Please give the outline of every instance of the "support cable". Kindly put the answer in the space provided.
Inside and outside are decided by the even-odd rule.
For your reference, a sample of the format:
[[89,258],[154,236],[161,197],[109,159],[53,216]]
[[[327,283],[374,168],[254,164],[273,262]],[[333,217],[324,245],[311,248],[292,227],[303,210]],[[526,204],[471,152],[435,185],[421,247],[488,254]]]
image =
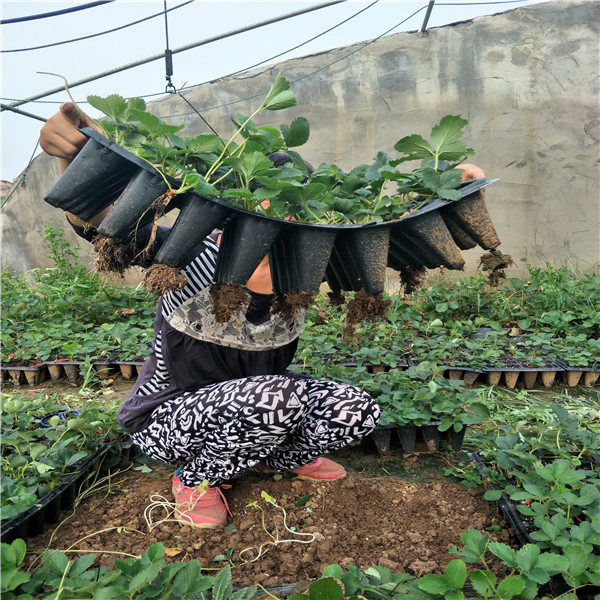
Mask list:
[[[122,30],[162,15],[163,11],[159,12],[135,21],[107,30],[88,35],[52,43],[32,47],[15,49],[6,49],[0,50],[0,53],[9,53],[22,52],[41,49],[63,45],[96,37]],[[194,2],[194,0],[187,0],[187,1],[169,8],[167,12],[170,12]]]
[[[400,26],[405,23],[413,17],[427,8],[427,4],[423,6],[412,13],[407,17],[382,33],[375,38],[366,42],[357,48],[335,60],[307,74],[290,81],[290,85],[297,82],[310,77],[346,59],[374,43]],[[268,90],[265,90],[247,97],[203,109],[204,112],[222,108],[259,97],[264,96]],[[192,112],[163,116],[159,118],[164,119],[191,115]],[[207,81],[202,84],[197,84],[201,85],[211,82]]]
[[32,113],[27,112],[3,103],[1,103],[0,106],[2,111],[6,110],[25,116],[41,121],[46,122],[47,119],[39,116]]
[[[209,82],[210,83],[242,73],[278,58],[301,47],[306,45],[351,20],[370,8],[379,2],[379,0],[374,0],[372,3],[354,13],[345,19],[308,39],[284,51],[253,64],[221,76]],[[141,98],[146,98],[164,95],[164,92],[158,92],[135,96]],[[61,101],[34,100],[33,103],[46,104],[62,104]],[[179,88],[178,92],[186,91],[192,89],[197,86],[203,84],[199,83]],[[0,98],[3,100],[11,102],[18,102],[20,99],[10,98]],[[82,100],[77,102],[79,104],[87,103],[87,101]]]
[[65,14],[91,8],[116,1],[114,0],[99,0],[97,1],[82,5],[40,14],[26,16],[0,20],[0,24],[4,25],[14,23],[19,23],[27,21],[59,16]]
[[[173,50],[173,54],[185,51],[255,29],[274,23],[347,1],[348,0],[330,0],[330,1],[289,13],[221,34],[196,42],[182,46]],[[119,67],[70,83],[70,89],[98,79],[164,58],[165,52]],[[59,87],[10,104],[12,108],[63,91],[63,87]]]

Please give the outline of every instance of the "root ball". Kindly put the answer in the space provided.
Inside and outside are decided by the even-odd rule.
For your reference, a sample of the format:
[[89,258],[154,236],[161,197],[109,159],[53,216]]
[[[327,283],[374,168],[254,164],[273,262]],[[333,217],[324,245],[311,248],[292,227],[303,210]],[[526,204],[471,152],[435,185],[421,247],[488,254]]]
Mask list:
[[217,323],[224,323],[230,320],[233,315],[248,301],[248,293],[243,287],[229,283],[212,283],[209,293],[211,298],[213,311]]
[[295,292],[294,293],[282,294],[277,295],[273,303],[271,311],[272,314],[279,314],[286,319],[295,319],[297,316],[299,311],[308,309],[314,300],[316,293]]
[[176,268],[162,263],[155,263],[146,270],[144,281],[144,287],[149,291],[159,296],[171,291],[177,291],[182,289],[187,283],[187,279],[184,274]]
[[98,234],[93,240],[93,247],[96,254],[95,261],[95,268],[100,272],[113,272],[119,274],[122,278],[125,271],[134,264],[135,250],[133,245],[114,238],[108,238]]
[[427,271],[426,267],[418,268],[407,266],[400,269],[399,274],[400,281],[404,288],[404,294],[408,295],[420,287],[423,283],[425,279]]

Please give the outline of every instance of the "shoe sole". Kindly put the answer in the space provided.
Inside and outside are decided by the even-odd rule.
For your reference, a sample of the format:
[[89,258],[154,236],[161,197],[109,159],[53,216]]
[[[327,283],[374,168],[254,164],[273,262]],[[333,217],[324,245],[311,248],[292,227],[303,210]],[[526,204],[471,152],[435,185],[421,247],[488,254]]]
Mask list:
[[176,519],[180,524],[189,526],[196,529],[218,529],[223,527],[226,523],[221,524],[215,523],[208,523],[198,524],[185,520],[180,519]]
[[344,474],[337,477],[331,479],[323,478],[316,478],[305,475],[295,475],[300,479],[309,481],[326,482],[332,482],[340,480],[346,478],[347,474],[348,473],[344,473]]

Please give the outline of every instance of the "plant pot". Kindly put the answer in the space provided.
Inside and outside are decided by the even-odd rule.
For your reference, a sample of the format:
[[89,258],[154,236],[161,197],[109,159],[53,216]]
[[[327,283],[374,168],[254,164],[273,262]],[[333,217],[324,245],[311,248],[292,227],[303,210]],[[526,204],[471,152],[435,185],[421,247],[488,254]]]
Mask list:
[[569,387],[575,387],[578,385],[581,378],[583,374],[583,371],[571,370],[566,370],[565,373],[565,381]]
[[395,426],[379,426],[372,432],[370,436],[375,446],[377,451],[380,456],[384,456],[388,454],[390,450],[391,444],[391,433]]
[[[94,216],[115,202],[127,185],[133,174],[137,169],[136,165],[113,151],[96,139],[90,138],[85,145],[44,198],[49,204],[75,214],[83,220],[88,221]],[[83,132],[88,136],[88,129]],[[102,136],[94,132],[96,136]]]
[[381,373],[386,372],[386,370],[385,366],[379,365],[368,365],[367,367],[367,371],[375,375]]
[[9,372],[10,377],[16,385],[20,385],[22,382],[24,378],[24,376],[21,370],[12,369],[8,369],[8,374]]
[[332,289],[351,291],[358,291],[364,288],[369,294],[378,294],[384,291],[386,270],[391,226],[380,225],[376,226],[341,230],[336,239],[326,271],[326,279]]
[[457,433],[452,426],[448,431],[448,438],[451,444],[452,450],[457,451],[461,450],[466,432],[468,426],[464,425]]
[[80,366],[84,363],[76,361],[65,361],[60,363],[66,373],[67,379],[70,383],[76,383],[79,378],[80,374]]
[[416,438],[416,434],[417,430],[416,426],[412,425],[404,425],[397,428],[399,440],[405,453],[411,453],[415,452]]
[[463,371],[461,370],[453,369],[449,369],[448,372],[448,379],[453,380],[461,380],[463,375]]
[[100,363],[94,363],[94,369],[99,379],[109,379],[113,375],[114,371],[112,364],[102,362]]
[[63,367],[59,364],[47,364],[48,371],[50,376],[51,380],[55,381],[61,378],[63,373]]
[[229,283],[241,286],[245,286],[248,280],[256,269],[285,225],[283,221],[270,220],[246,213],[237,213],[224,227],[215,272],[215,283]]
[[532,389],[536,383],[538,372],[536,371],[526,371],[522,373],[522,377],[524,385],[527,389]]
[[516,385],[519,376],[519,372],[517,371],[505,371],[504,374],[505,380],[505,384],[509,389],[513,389]]
[[465,385],[470,386],[474,384],[477,379],[479,375],[478,371],[465,370],[463,374],[463,379],[465,383]]
[[209,198],[194,193],[186,194],[182,201],[181,210],[167,238],[157,254],[155,261],[174,267],[181,267],[192,250],[199,244],[214,230],[225,221],[232,211],[225,206],[214,202]]
[[553,384],[555,380],[556,375],[556,371],[542,371],[541,374],[541,379],[544,386],[544,387],[548,388],[552,387]]
[[422,426],[421,428],[424,440],[431,451],[438,451],[439,449],[442,437],[442,432],[438,431],[438,427],[441,423],[441,421],[432,421]]
[[442,213],[442,217],[447,228],[455,243],[461,251],[471,249],[477,246],[477,242],[472,238],[468,234],[456,221],[449,217],[444,218]]
[[98,229],[98,233],[106,237],[126,239],[134,236],[137,228],[153,220],[156,210],[152,208],[153,203],[167,192],[169,188],[161,176],[156,172],[140,169],[132,178]]
[[126,364],[119,364],[119,367],[122,377],[126,380],[134,379],[135,369],[134,365]]
[[598,380],[600,376],[600,372],[594,371],[588,371],[583,374],[584,381],[584,385],[588,387],[593,387]]
[[275,293],[303,292],[307,293],[318,292],[325,275],[325,271],[330,259],[332,250],[337,233],[336,229],[330,228],[305,227],[295,225],[286,227],[271,247],[269,254],[269,260],[273,285]]
[[461,199],[461,201],[448,204],[439,210],[444,222],[453,222],[473,240],[483,248],[487,250],[490,250],[500,245],[500,241],[497,235],[484,202],[482,194],[479,191]]
[[75,471],[64,476],[58,485],[42,498],[35,505],[16,516],[3,522],[1,528],[0,538],[3,543],[10,543],[18,537],[24,539],[42,534],[45,523],[55,523],[58,519],[60,510],[66,510],[72,506],[79,491],[89,474],[100,469],[102,461],[110,448],[110,444],[102,444],[93,454],[78,465]]
[[[463,269],[465,263],[439,212],[438,210],[415,215],[402,221],[392,228],[391,236],[398,245],[408,238],[422,251],[432,257],[432,266],[444,266],[449,269],[456,270]],[[426,264],[420,266],[430,266]]]
[[31,387],[37,385],[46,379],[48,375],[48,373],[45,367],[41,366],[27,369],[23,369],[24,374],[27,382]]

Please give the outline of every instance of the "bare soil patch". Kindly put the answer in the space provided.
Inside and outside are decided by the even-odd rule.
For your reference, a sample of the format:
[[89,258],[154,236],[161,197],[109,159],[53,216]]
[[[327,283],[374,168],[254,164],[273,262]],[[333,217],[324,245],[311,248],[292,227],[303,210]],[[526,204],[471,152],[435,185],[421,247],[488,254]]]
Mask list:
[[[69,548],[95,552],[99,563],[109,567],[119,555],[102,553],[102,549],[139,555],[153,542],[162,542],[175,556],[171,560],[198,559],[203,567],[220,568],[227,563],[213,561],[214,556],[231,553],[234,563],[239,563],[238,553],[245,548],[256,547],[270,539],[261,526],[260,510],[246,505],[260,499],[263,489],[288,511],[288,525],[303,533],[313,533],[316,539],[312,544],[285,543],[273,548],[260,560],[233,568],[233,582],[238,585],[279,585],[317,578],[326,565],[336,563],[366,568],[375,564],[387,567],[397,572],[441,573],[453,556],[446,551],[449,544],[460,544],[460,534],[468,528],[475,528],[489,534],[493,540],[509,542],[509,533],[505,530],[496,533],[487,531],[490,526],[502,524],[494,504],[485,501],[479,491],[465,488],[457,484],[435,481],[424,483],[403,480],[396,477],[364,477],[351,472],[346,479],[330,484],[285,478],[276,480],[271,476],[249,472],[239,478],[227,496],[233,517],[228,520],[233,528],[214,530],[197,530],[175,523],[163,523],[149,533],[142,515],[151,495],[160,494],[171,501],[171,468],[160,464],[150,475],[131,470],[121,477],[117,487],[121,494],[108,496],[98,508],[98,497],[83,502],[75,513],[54,535],[51,547],[62,550]],[[281,512],[264,503],[267,530],[283,534]],[[52,529],[29,541],[28,547],[41,552],[49,542]],[[85,535],[112,527],[136,528],[141,533],[128,533],[114,529],[77,543]],[[301,508],[294,505],[306,494],[311,498]],[[492,560],[492,568],[501,575],[503,566]]]

